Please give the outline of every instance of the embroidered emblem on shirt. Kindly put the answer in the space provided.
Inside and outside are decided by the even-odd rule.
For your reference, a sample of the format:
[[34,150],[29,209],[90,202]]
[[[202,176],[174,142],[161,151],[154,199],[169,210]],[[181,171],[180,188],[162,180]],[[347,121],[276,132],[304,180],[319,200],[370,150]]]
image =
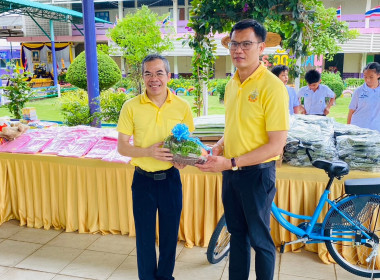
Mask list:
[[248,97],[248,101],[251,102],[256,102],[259,95],[259,94],[255,89]]

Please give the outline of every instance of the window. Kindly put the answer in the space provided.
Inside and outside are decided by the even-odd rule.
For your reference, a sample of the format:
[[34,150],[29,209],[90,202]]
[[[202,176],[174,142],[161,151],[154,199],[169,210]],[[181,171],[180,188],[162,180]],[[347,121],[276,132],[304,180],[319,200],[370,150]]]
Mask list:
[[107,11],[103,11],[101,12],[95,12],[95,17],[108,21],[109,21],[109,12]]

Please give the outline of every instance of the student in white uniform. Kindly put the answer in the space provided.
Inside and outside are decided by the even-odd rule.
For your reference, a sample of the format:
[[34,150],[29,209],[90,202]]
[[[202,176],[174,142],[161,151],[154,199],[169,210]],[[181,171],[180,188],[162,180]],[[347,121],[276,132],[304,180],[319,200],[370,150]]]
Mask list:
[[[321,76],[319,72],[315,70],[309,70],[304,77],[309,86],[302,87],[299,91],[297,95],[298,99],[304,98],[304,108],[307,115],[322,115],[326,116],[329,114],[331,106],[334,104],[335,98],[335,94],[328,86],[320,84],[321,82]],[[326,98],[330,99],[329,100],[326,106]]]
[[272,73],[276,75],[284,84],[286,87],[289,97],[289,111],[290,115],[302,113],[302,108],[298,99],[294,88],[287,85],[289,78],[288,73],[289,69],[287,66],[283,65],[277,65],[272,68]]
[[367,65],[363,70],[365,83],[361,86],[355,90],[351,102],[349,106],[349,111],[347,121],[348,124],[353,124],[363,128],[367,128],[379,131],[380,133],[380,87],[379,83],[380,75],[380,64],[376,62],[372,62]]

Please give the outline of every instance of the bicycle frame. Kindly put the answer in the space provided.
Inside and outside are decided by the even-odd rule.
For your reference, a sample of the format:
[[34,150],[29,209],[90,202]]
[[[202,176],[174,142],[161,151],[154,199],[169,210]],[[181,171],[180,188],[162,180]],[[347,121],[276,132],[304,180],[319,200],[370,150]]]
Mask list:
[[[318,204],[314,212],[313,216],[307,216],[295,214],[282,209],[277,207],[277,206],[273,201],[271,209],[274,216],[279,223],[283,227],[289,231],[303,238],[305,237],[310,240],[314,243],[324,242],[325,240],[340,241],[352,241],[352,239],[344,238],[326,237],[322,231],[318,232],[313,232],[314,228],[326,202],[350,223],[354,226],[355,229],[361,232],[366,239],[371,239],[371,237],[363,230],[362,225],[354,222],[351,218],[346,215],[336,207],[337,202],[331,201],[328,197],[330,192],[327,187],[320,199]],[[306,230],[296,226],[291,223],[284,218],[283,214],[291,217],[305,220],[310,221],[307,226]],[[360,241],[365,242],[365,238]]]

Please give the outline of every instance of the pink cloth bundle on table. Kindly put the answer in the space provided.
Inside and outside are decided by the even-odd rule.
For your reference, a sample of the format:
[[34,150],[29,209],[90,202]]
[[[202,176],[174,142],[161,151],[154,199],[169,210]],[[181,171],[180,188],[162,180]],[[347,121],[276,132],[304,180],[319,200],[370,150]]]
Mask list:
[[100,138],[98,137],[91,136],[87,135],[89,136],[84,136],[69,144],[64,150],[59,153],[58,152],[58,156],[73,157],[81,157],[87,154]]
[[123,156],[118,153],[117,149],[114,150],[106,155],[106,156],[101,159],[104,161],[120,163],[129,163],[131,160],[131,158],[126,156]]
[[45,135],[47,136],[32,137],[28,142],[15,152],[16,153],[34,154],[39,152],[43,150],[53,139],[53,136]]
[[32,137],[31,138],[30,134],[24,134],[14,140],[4,144],[0,146],[0,152],[6,152],[13,153],[22,148],[22,146],[23,146],[30,141]]
[[117,149],[117,139],[105,137],[102,138],[102,139],[97,142],[87,154],[85,157],[88,158],[93,158],[100,159],[102,158],[114,150]]
[[42,150],[42,154],[49,154],[56,155],[63,151],[68,146],[76,140],[77,138],[76,136],[64,135],[60,135],[56,137]]

